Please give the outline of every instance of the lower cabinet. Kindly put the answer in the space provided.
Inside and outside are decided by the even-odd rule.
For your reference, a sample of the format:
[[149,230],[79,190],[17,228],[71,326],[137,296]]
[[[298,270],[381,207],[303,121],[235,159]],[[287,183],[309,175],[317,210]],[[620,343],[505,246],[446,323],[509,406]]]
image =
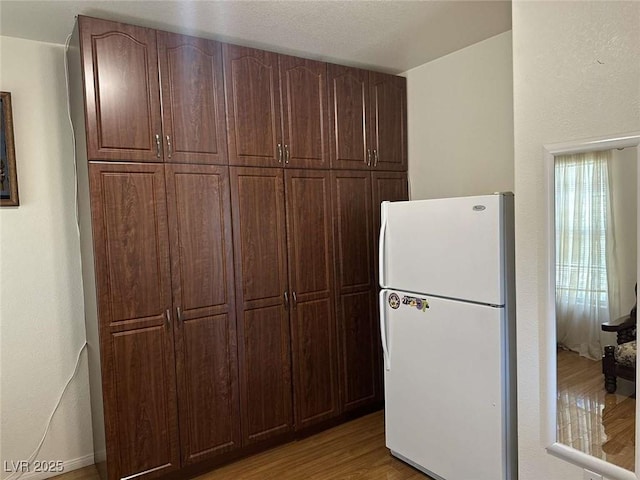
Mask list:
[[101,359],[108,479],[134,478],[151,479],[197,464],[211,465],[284,439],[357,409],[380,404],[382,389],[376,307],[374,213],[380,200],[406,196],[406,177],[393,173],[237,167],[183,164],[89,163],[89,187]]
[[89,168],[102,366],[104,374],[103,389],[109,480],[130,477],[153,478],[177,469],[181,466],[224,453],[240,445],[238,386],[228,171],[226,167],[186,165],[92,163]]
[[330,183],[329,172],[323,171],[230,167],[236,271],[236,285],[241,396],[243,419],[243,440],[248,443],[264,439],[308,426],[339,414],[338,401],[335,325],[333,309],[333,253],[331,228]]
[[348,411],[378,404],[383,400],[383,376],[381,360],[381,347],[378,324],[378,305],[377,301],[378,287],[377,275],[378,255],[377,249],[380,224],[380,202],[387,201],[408,200],[407,174],[402,172],[371,172],[359,170],[332,171],[334,237],[336,250],[336,303],[340,348],[343,408]]

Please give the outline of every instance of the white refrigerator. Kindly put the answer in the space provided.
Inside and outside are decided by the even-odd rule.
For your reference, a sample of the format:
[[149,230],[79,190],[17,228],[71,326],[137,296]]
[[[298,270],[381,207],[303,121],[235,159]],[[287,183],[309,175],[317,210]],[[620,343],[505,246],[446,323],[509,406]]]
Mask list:
[[379,247],[380,309],[380,326],[384,359],[386,444],[392,454],[438,480],[517,480],[516,412],[513,193],[499,193],[494,195],[402,202],[384,202],[381,207],[381,223]]

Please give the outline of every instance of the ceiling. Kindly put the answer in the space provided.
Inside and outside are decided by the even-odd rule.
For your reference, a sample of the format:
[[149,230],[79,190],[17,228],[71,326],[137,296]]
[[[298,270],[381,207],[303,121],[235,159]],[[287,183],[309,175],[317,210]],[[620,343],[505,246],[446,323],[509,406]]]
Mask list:
[[64,0],[0,0],[0,31],[2,35],[63,44],[74,26],[74,15],[81,14],[266,49],[278,52],[395,73],[400,73],[447,54],[511,29],[511,1],[495,1],[426,0],[418,1],[394,0],[365,1],[361,0],[251,0],[126,1]]

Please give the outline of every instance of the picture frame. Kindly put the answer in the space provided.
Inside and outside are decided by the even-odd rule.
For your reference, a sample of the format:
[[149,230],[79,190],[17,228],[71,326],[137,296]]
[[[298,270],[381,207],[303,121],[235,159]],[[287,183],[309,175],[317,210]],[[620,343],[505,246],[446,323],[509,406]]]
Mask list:
[[11,98],[10,92],[0,92],[0,206],[19,206],[19,202],[17,178],[14,137]]

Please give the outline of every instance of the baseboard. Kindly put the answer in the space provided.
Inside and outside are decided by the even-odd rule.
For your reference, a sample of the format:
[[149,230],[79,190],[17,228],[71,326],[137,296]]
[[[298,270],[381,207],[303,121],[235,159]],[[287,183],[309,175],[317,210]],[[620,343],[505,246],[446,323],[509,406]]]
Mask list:
[[28,472],[20,476],[21,480],[42,480],[66,473],[94,464],[94,453],[78,458],[65,461],[62,464],[62,471],[48,472]]

